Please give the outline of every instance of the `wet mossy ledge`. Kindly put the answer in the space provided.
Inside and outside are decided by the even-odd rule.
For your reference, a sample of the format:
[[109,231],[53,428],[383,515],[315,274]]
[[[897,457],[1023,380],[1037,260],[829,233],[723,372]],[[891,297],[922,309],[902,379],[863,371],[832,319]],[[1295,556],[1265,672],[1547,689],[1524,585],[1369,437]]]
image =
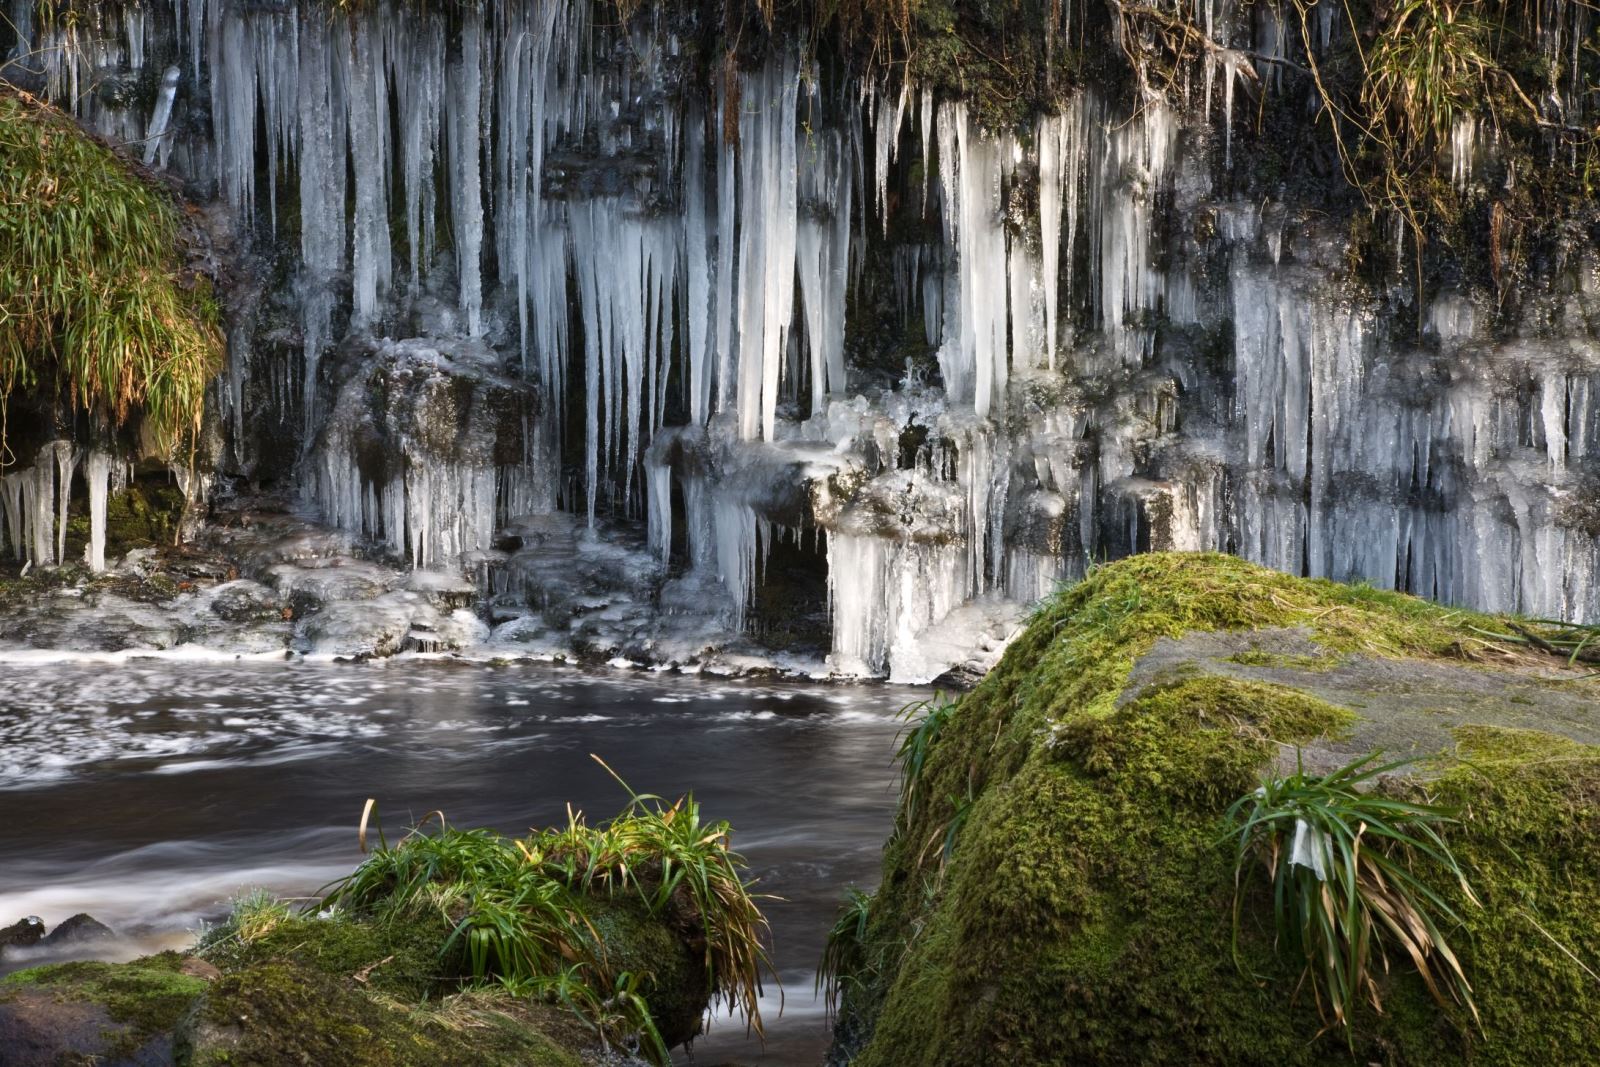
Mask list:
[[77,962],[47,964],[0,977],[0,1044],[7,1064],[168,1063],[197,1066],[297,1063],[385,1067],[473,1064],[544,1067],[668,1063],[670,1050],[701,1033],[708,1011],[725,1008],[759,1031],[765,927],[725,823],[703,822],[691,797],[672,805],[639,796],[622,816],[591,827],[577,814],[565,825],[514,840],[486,830],[415,830],[392,847],[384,846],[308,908],[256,894],[237,901],[225,923],[204,931],[190,953],[169,952],[125,963]]
[[[1591,1062],[1600,1026],[1600,747],[1600,680],[1520,639],[1533,625],[1470,614],[1384,591],[1294,578],[1218,555],[1148,554],[1106,566],[1045,602],[995,670],[969,695],[922,709],[903,739],[904,792],[877,893],[853,896],[831,938],[828,961],[840,1007],[832,1062],[869,1067],[946,1064],[1575,1064]],[[1447,878],[1433,888],[1462,921],[1442,931],[1459,958],[1481,1021],[1457,1003],[1435,1001],[1412,963],[1389,941],[1386,967],[1373,960],[1382,1013],[1361,1002],[1347,1034],[1321,1014],[1303,963],[1275,949],[1271,883],[1246,870],[1234,943],[1235,847],[1224,813],[1270,776],[1333,769],[1373,750],[1416,761],[1376,780],[1375,792],[1453,809],[1445,836],[1481,906]]]

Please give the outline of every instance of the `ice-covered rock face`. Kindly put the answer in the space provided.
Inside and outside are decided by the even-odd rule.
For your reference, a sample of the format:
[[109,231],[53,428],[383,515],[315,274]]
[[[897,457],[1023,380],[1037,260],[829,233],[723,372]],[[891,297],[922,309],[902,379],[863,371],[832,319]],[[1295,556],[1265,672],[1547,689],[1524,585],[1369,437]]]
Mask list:
[[386,546],[391,553],[420,568],[460,565],[470,554],[487,550],[509,517],[551,510],[555,505],[554,477],[541,455],[544,444],[538,409],[529,383],[502,373],[496,352],[479,339],[413,340],[353,346],[342,354],[343,374],[303,467],[308,490],[328,522]]
[[[417,567],[455,569],[480,583],[498,641],[583,640],[680,656],[738,635],[760,614],[774,545],[827,576],[814,594],[831,609],[834,668],[925,681],[977,647],[1002,645],[1022,607],[1098,559],[1149,549],[1225,549],[1291,572],[1359,579],[1479,607],[1600,620],[1600,359],[1589,329],[1600,279],[1593,261],[1576,257],[1506,325],[1480,293],[1436,291],[1408,313],[1409,273],[1376,286],[1351,278],[1342,221],[1228,196],[1234,88],[1254,60],[1226,47],[1197,64],[1191,100],[1122,107],[1082,92],[1025,131],[985,131],[965,104],[913,87],[843,82],[789,49],[708,75],[659,11],[619,28],[583,0],[453,6],[449,13],[382,4],[330,20],[322,3],[156,0],[41,45],[40,79],[82,118],[236,211],[281,283],[261,301],[270,327],[235,330],[227,377],[232,469],[254,469],[246,426],[300,426],[299,481],[326,521]],[[5,534],[23,556],[49,561],[56,455],[4,481]],[[1493,146],[1464,126],[1452,137],[1452,179],[1465,190],[1482,179]],[[381,593],[399,642],[450,619],[417,621],[404,591]],[[1223,44],[1250,44],[1249,18],[1208,4],[1208,30]],[[264,334],[292,359],[283,368],[249,349]],[[1264,61],[1262,91],[1289,92]]]

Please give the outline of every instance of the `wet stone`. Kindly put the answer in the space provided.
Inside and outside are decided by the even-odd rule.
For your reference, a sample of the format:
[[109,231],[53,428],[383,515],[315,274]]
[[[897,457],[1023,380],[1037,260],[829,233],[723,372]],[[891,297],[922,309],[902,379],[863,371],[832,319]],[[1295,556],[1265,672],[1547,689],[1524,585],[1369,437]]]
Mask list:
[[179,967],[179,973],[208,982],[213,982],[221,977],[222,973],[216,966],[205,960],[198,957],[191,956],[184,959]]
[[21,948],[33,946],[45,938],[46,927],[38,916],[29,916],[0,930],[0,956],[3,956],[7,948]]
[[43,946],[52,948],[77,945],[114,938],[115,934],[110,928],[86,913],[78,913],[56,925],[42,941]]

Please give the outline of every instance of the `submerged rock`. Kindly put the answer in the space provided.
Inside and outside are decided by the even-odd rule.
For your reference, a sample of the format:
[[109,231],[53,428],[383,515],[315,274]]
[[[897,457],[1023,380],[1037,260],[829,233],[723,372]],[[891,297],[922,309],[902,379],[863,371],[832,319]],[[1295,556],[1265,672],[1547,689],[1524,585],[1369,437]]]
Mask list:
[[[1509,639],[1504,623],[1376,590],[1294,579],[1226,557],[1161,553],[1112,564],[1048,601],[994,671],[956,705],[934,710],[912,737],[924,755],[909,781],[862,938],[849,923],[838,936],[844,1004],[833,1060],[867,1066],[996,1062],[1020,1064],[1588,1064],[1600,1037],[1600,991],[1591,954],[1600,939],[1600,689],[1565,661]],[[1447,875],[1429,884],[1464,922],[1442,924],[1472,989],[1481,1024],[1460,1003],[1441,1007],[1391,937],[1372,947],[1381,1015],[1362,998],[1346,1035],[1321,1015],[1303,964],[1277,949],[1267,878],[1248,869],[1239,938],[1234,944],[1235,848],[1222,814],[1269,774],[1323,773],[1371,751],[1420,760],[1376,781],[1381,794],[1438,802],[1460,813],[1443,831],[1481,905]]]

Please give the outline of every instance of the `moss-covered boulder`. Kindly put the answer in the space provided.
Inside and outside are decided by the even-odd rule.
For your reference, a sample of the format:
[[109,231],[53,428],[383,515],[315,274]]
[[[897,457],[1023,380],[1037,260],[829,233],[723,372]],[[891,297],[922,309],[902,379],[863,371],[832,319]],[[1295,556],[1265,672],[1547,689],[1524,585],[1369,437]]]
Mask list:
[[[453,928],[442,918],[404,923],[379,923],[293,914],[259,900],[203,939],[196,957],[170,952],[126,963],[77,962],[36,967],[0,979],[0,1061],[12,1067],[106,1064],[272,1065],[286,1063],[435,1067],[466,1063],[527,1067],[579,1067],[599,1043],[592,1028],[557,1005],[463,982],[463,953],[442,950]],[[653,922],[633,903],[596,900],[592,920],[616,958],[661,977],[654,989],[683,988],[682,996],[661,999],[662,1032],[695,1033],[707,998],[704,978],[690,950],[665,924]]]
[[248,946],[232,935],[218,939],[205,951],[223,967],[171,952],[126,963],[77,962],[36,967],[0,979],[0,1061],[11,1067],[65,1067],[69,1065],[268,1065],[288,1063],[442,1067],[465,1062],[522,1067],[579,1067],[594,1038],[582,1023],[559,1009],[524,998],[463,990],[440,979],[436,942],[429,942],[425,930],[287,917]]
[[[1576,1064],[1592,1062],[1600,1028],[1600,748],[1600,685],[1524,641],[1504,623],[1368,588],[1294,579],[1224,556],[1155,554],[1111,564],[1046,603],[993,672],[958,704],[934,709],[908,740],[908,786],[862,937],[840,924],[843,1011],[835,1057],[869,1067],[902,1064]],[[1482,1024],[1433,1000],[1412,965],[1394,957],[1379,978],[1383,1013],[1363,1004],[1346,1036],[1322,1018],[1298,962],[1275,951],[1268,885],[1244,894],[1239,942],[1233,943],[1235,864],[1222,816],[1269,771],[1337,766],[1373,749],[1428,758],[1377,787],[1459,808],[1448,839],[1483,904],[1474,907],[1453,883],[1437,887],[1465,922],[1447,932],[1473,989]]]

